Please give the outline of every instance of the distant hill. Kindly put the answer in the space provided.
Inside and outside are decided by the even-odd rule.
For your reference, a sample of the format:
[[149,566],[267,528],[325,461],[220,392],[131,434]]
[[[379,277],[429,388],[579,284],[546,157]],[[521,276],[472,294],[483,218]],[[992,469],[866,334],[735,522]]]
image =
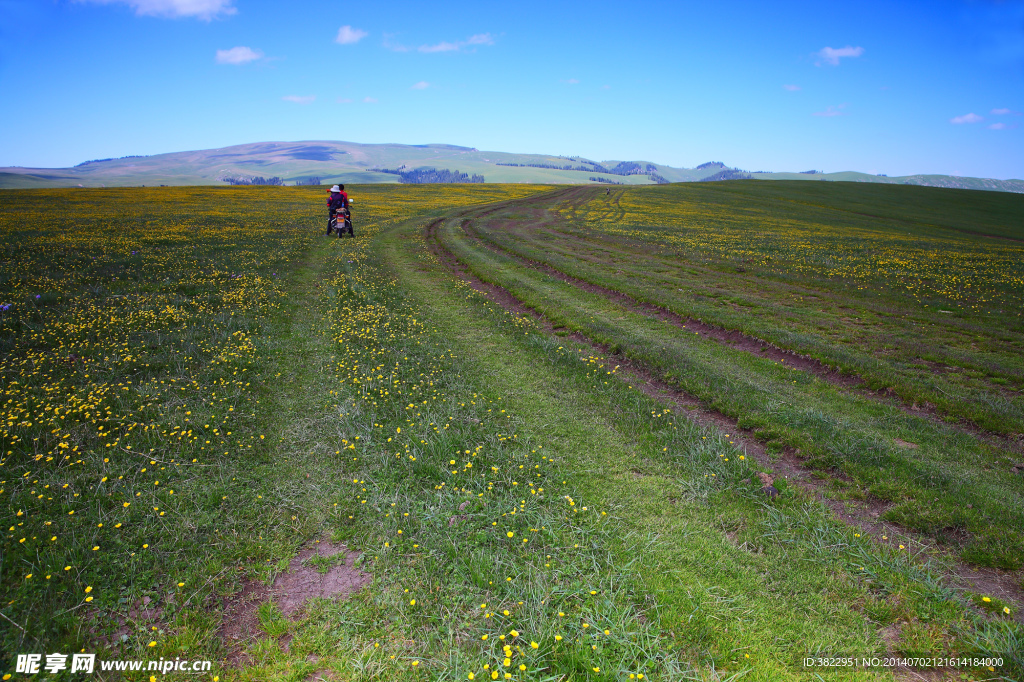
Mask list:
[[411,145],[391,144],[363,144],[333,141],[303,141],[299,142],[262,142],[215,149],[86,161],[71,168],[0,168],[0,188],[129,186],[238,184],[253,182],[275,184],[391,183],[420,181],[424,178],[471,179],[482,175],[485,182],[569,184],[615,183],[628,185],[737,179],[876,182],[990,190],[1024,193],[1024,181],[969,178],[940,175],[918,175],[892,178],[855,172],[823,173],[816,171],[794,172],[748,172],[714,160],[688,170],[640,160],[616,160],[594,161],[582,157],[496,152],[444,144]]

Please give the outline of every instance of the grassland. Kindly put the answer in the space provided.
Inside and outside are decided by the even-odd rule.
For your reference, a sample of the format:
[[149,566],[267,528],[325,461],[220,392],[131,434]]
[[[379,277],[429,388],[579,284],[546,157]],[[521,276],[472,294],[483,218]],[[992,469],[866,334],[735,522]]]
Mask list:
[[[807,654],[997,654],[1004,666],[947,671],[977,680],[1021,674],[1020,603],[956,580],[957,562],[1020,569],[1020,482],[1009,469],[1020,427],[1020,293],[1014,241],[963,236],[964,225],[1012,231],[1013,206],[932,207],[927,197],[894,218],[859,216],[854,209],[872,197],[787,194],[781,185],[726,184],[584,192],[525,186],[368,186],[356,188],[356,240],[323,237],[322,189],[212,188],[4,192],[0,333],[3,404],[0,507],[10,519],[1,548],[0,671],[12,671],[16,653],[89,650],[117,658],[211,658],[222,680],[386,679],[749,680],[818,679],[799,660]],[[322,538],[347,544],[374,580],[344,600],[316,601],[292,619],[270,601],[257,611],[263,633],[237,650],[222,636],[228,606],[245,584],[273,581],[302,546]],[[816,473],[829,499],[883,504],[902,535],[884,538],[847,523],[797,481],[775,480],[781,496],[768,500],[752,480],[773,462],[756,460],[743,443],[757,439]],[[664,323],[614,292],[834,365],[866,385],[841,384]],[[619,371],[625,364],[736,421],[742,432],[691,421],[675,404],[636,389],[637,375]],[[449,270],[451,256],[520,301],[510,310]],[[870,267],[872,254],[909,265],[927,253],[929,280]],[[893,679],[892,671],[838,670],[834,679]],[[970,295],[952,287],[958,270],[968,276]],[[935,358],[911,359],[910,338]],[[904,410],[914,400],[931,403],[922,415]],[[926,372],[921,361],[964,371]],[[891,387],[884,401],[868,393]]]

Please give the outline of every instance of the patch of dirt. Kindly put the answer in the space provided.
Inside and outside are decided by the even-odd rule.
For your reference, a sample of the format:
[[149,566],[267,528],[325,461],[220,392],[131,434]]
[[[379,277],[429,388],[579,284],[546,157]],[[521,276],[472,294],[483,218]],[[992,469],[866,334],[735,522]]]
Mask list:
[[258,581],[245,580],[241,592],[228,599],[225,605],[219,635],[229,652],[225,661],[226,665],[235,666],[244,664],[248,659],[243,652],[248,642],[265,634],[260,625],[257,615],[257,610],[260,604],[265,602],[269,599],[270,590],[266,585]]
[[[674,412],[701,426],[712,428],[729,436],[744,454],[772,473],[773,480],[785,479],[789,485],[810,495],[829,507],[836,518],[872,537],[874,541],[897,547],[901,544],[913,552],[941,551],[932,540],[887,522],[882,517],[892,504],[876,499],[852,502],[835,499],[830,494],[830,481],[845,478],[836,470],[823,477],[823,472],[807,468],[801,461],[797,450],[786,448],[780,453],[771,456],[749,430],[739,429],[736,419],[707,408],[697,399],[670,386],[642,367],[621,355],[610,353],[609,348],[573,331],[565,337],[594,350],[595,354],[619,364],[617,374],[631,386],[657,400],[678,407]],[[533,319],[542,331],[554,336],[555,327],[541,314],[521,302],[503,288],[480,280],[440,242],[436,232],[443,220],[439,219],[426,226],[427,245],[441,263],[473,288],[508,310]],[[956,570],[947,576],[955,585],[980,593],[993,595],[1012,605],[1015,619],[1024,623],[1024,591],[1021,587],[1021,573],[973,567],[955,560]],[[906,679],[942,679],[908,670]]]
[[[161,628],[168,627],[166,622],[161,620],[163,610],[158,601],[154,601],[148,595],[130,605],[126,612],[114,612],[102,614],[102,620],[109,622],[112,616],[117,625],[115,631],[96,637],[97,644],[106,647],[114,647],[119,645],[123,636],[137,633],[141,628],[148,631],[154,626]],[[90,611],[85,621],[91,621],[95,618],[99,618],[98,612]]]
[[[279,575],[275,581],[271,592],[274,599],[286,617],[293,618],[308,600],[316,598],[330,598],[347,595],[360,589],[369,583],[373,577],[352,565],[360,553],[349,551],[344,545],[323,541],[303,549],[291,562],[287,571]],[[344,560],[336,563],[325,573],[320,573],[308,560],[316,556],[327,557],[334,557],[344,553]]]
[[[291,561],[287,570],[277,576],[272,587],[256,580],[246,580],[238,594],[226,600],[219,634],[229,651],[225,663],[232,666],[243,665],[247,660],[244,650],[249,641],[266,635],[259,622],[258,611],[260,605],[272,599],[287,618],[294,619],[299,616],[305,604],[309,599],[342,597],[359,590],[371,581],[372,576],[352,566],[359,553],[348,550],[344,545],[321,540],[305,547]],[[311,560],[316,557],[337,558],[326,573],[319,572]],[[285,635],[281,644],[287,650],[292,637]]]

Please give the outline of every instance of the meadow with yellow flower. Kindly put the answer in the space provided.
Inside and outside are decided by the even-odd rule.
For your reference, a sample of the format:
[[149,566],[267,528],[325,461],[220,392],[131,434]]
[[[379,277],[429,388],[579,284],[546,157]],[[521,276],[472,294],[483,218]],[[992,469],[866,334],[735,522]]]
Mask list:
[[[777,402],[754,427],[812,443],[826,433],[830,466],[850,460],[836,494],[851,500],[885,491],[876,469],[893,469],[894,519],[911,528],[926,491],[941,490],[953,465],[941,442],[990,464],[995,445],[903,419],[863,401],[787,367],[766,367],[668,338],[640,315],[539,272],[526,262],[547,241],[552,268],[584,230],[591,250],[625,242],[614,217],[587,213],[602,201],[530,185],[353,187],[356,239],[326,238],[322,189],[257,187],[2,191],[3,273],[0,283],[0,379],[2,383],[0,507],[10,519],[0,550],[0,673],[12,673],[15,654],[36,650],[109,652],[111,658],[211,658],[222,680],[382,679],[547,680],[814,679],[799,659],[809,652],[1002,654],[1008,675],[1020,664],[1016,603],[961,589],[946,580],[950,556],[915,543],[913,552],[845,524],[812,496],[778,482],[782,495],[772,503],[750,481],[761,469],[730,433],[677,415],[675,406],[635,389],[613,351],[677,378],[682,387],[725,412],[760,406],[752,384],[770,387]],[[222,638],[225,601],[248,581],[273,582],[301,547],[322,537],[346,544],[373,582],[344,599],[312,601],[294,618],[269,601],[257,610],[263,635],[238,646]],[[992,536],[971,528],[964,555],[982,563],[1014,560],[1020,541],[1005,537],[1016,522],[1012,482],[987,482],[965,467],[976,507],[992,518]],[[535,317],[498,304],[439,259],[439,244],[481,279],[495,282],[575,336],[549,332]],[[907,461],[882,442],[908,431],[921,438],[918,478],[900,478]],[[836,671],[835,679],[893,679],[890,671]],[[548,217],[528,229],[512,229],[540,208]],[[790,431],[767,419],[782,413]]]

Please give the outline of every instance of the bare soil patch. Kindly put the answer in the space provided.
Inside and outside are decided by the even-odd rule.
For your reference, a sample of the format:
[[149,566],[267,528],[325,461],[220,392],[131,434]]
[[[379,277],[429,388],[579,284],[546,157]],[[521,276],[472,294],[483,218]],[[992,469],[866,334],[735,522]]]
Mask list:
[[[303,606],[311,599],[343,597],[359,590],[372,580],[372,576],[353,565],[359,554],[340,544],[324,541],[317,541],[303,548],[290,563],[288,569],[276,577],[272,587],[255,580],[245,580],[241,591],[225,602],[220,635],[229,651],[226,663],[236,665],[244,664],[246,658],[244,651],[248,642],[266,635],[261,626],[257,613],[260,605],[272,599],[287,618],[296,619],[301,616]],[[326,572],[318,570],[318,566],[327,566]]]

